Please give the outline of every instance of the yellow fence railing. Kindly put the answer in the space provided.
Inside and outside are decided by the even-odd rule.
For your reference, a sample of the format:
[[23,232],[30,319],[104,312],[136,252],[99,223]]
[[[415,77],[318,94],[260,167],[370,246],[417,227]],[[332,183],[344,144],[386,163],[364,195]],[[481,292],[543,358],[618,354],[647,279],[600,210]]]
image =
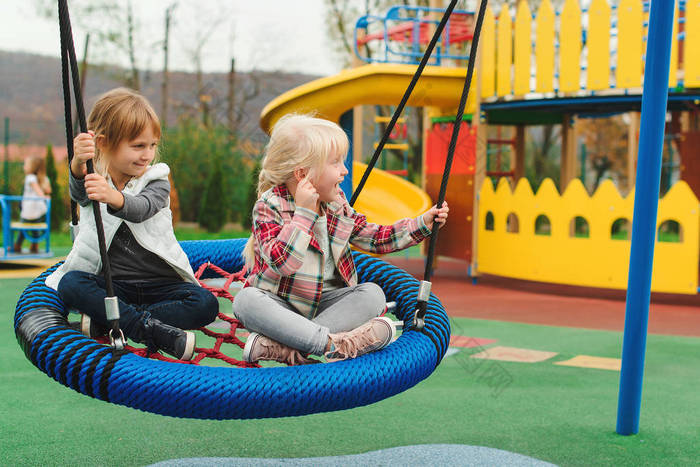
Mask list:
[[[550,0],[542,0],[534,18],[526,0],[519,0],[513,14],[507,1],[496,16],[489,8],[485,16],[481,39],[482,57],[480,71],[482,79],[481,98],[524,96],[530,93],[575,93],[579,91],[629,90],[641,88],[643,79],[646,24],[648,17],[641,0],[619,0],[614,8],[605,0],[591,0],[587,10],[582,10],[578,0],[567,0],[557,15]],[[669,88],[676,88],[681,78],[684,88],[700,88],[700,9],[700,1],[686,1],[681,12],[676,1]],[[683,24],[683,34],[679,34],[679,24]]]
[[[563,195],[559,194],[553,182],[546,178],[535,195],[526,179],[521,179],[513,192],[503,177],[495,191],[491,179],[486,179],[480,192],[477,267],[479,272],[526,280],[594,287],[626,289],[628,274],[634,192],[623,198],[610,180],[604,181],[593,195],[589,196],[579,179],[572,180]],[[652,291],[673,293],[694,294],[698,293],[698,267],[700,243],[700,208],[698,199],[686,183],[680,181],[659,202],[657,229],[661,227],[659,237],[656,244],[652,284]],[[662,235],[669,224],[677,228],[678,235]],[[624,223],[627,227],[627,236],[623,239],[625,228],[614,231]]]

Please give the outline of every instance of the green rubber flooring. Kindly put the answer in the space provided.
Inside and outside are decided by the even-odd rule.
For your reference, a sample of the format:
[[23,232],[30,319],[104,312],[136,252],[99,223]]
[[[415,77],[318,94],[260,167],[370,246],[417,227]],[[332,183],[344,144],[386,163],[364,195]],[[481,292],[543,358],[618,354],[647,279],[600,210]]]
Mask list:
[[561,465],[696,465],[700,456],[700,390],[700,338],[649,335],[639,435],[625,437],[615,434],[619,373],[615,371],[560,366],[552,364],[579,355],[620,358],[622,333],[453,318],[453,334],[496,340],[484,348],[498,345],[558,353],[555,357],[537,364],[474,359],[468,356],[485,348],[455,349],[426,381],[399,395],[370,406],[339,412],[284,419],[208,421],[168,418],[102,402],[74,392],[44,375],[25,358],[14,337],[13,322],[15,304],[28,279],[0,280],[0,376],[0,465],[146,465],[163,461],[193,458],[311,458],[352,455],[412,445],[464,445],[490,447]]

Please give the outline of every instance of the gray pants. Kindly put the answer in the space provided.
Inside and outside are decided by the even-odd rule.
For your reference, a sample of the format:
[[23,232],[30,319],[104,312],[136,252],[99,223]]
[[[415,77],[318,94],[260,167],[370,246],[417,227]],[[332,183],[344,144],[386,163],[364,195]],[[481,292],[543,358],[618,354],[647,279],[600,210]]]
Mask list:
[[352,330],[384,312],[386,302],[385,295],[378,285],[368,282],[351,287],[347,287],[323,292],[315,319],[310,320],[299,314],[292,305],[275,294],[253,287],[247,287],[238,292],[233,302],[233,313],[250,332],[257,332],[304,353],[322,355],[327,345],[329,333],[336,333]]

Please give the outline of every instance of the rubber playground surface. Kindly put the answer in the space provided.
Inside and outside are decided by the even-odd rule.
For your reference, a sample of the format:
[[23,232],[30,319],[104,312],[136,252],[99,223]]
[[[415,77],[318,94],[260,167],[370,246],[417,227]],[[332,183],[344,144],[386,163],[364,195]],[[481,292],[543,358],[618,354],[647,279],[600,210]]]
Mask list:
[[[700,394],[697,389],[700,361],[700,310],[692,300],[684,304],[652,304],[639,435],[624,437],[615,433],[624,301],[546,294],[486,278],[476,287],[443,262],[434,280],[434,289],[451,316],[453,338],[449,352],[432,375],[412,389],[376,404],[345,411],[282,419],[213,421],[169,418],[102,402],[79,394],[47,377],[28,361],[17,344],[12,327],[15,302],[30,278],[0,279],[0,313],[5,324],[0,329],[0,411],[1,415],[0,462],[4,465],[150,465],[276,465],[282,463],[306,465],[539,465],[543,462],[561,465],[692,465],[700,458],[698,413]],[[396,263],[413,272],[409,260],[395,259]]]

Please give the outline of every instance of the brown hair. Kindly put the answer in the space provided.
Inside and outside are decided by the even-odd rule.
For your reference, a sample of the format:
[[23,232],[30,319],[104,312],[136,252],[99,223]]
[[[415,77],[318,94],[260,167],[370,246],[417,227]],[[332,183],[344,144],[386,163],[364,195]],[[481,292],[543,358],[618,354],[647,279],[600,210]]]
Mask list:
[[28,174],[33,174],[37,176],[38,181],[39,185],[44,192],[45,193],[51,193],[51,187],[50,182],[46,174],[46,169],[45,160],[42,156],[32,155],[25,160],[29,163],[28,166]]
[[100,147],[96,149],[94,161],[96,172],[106,175],[109,163],[108,154],[116,149],[122,141],[131,141],[136,138],[150,125],[155,137],[160,139],[161,129],[159,118],[147,99],[137,92],[127,88],[116,88],[101,95],[98,99],[89,115],[87,124],[89,129],[95,133],[96,138],[102,137]]

